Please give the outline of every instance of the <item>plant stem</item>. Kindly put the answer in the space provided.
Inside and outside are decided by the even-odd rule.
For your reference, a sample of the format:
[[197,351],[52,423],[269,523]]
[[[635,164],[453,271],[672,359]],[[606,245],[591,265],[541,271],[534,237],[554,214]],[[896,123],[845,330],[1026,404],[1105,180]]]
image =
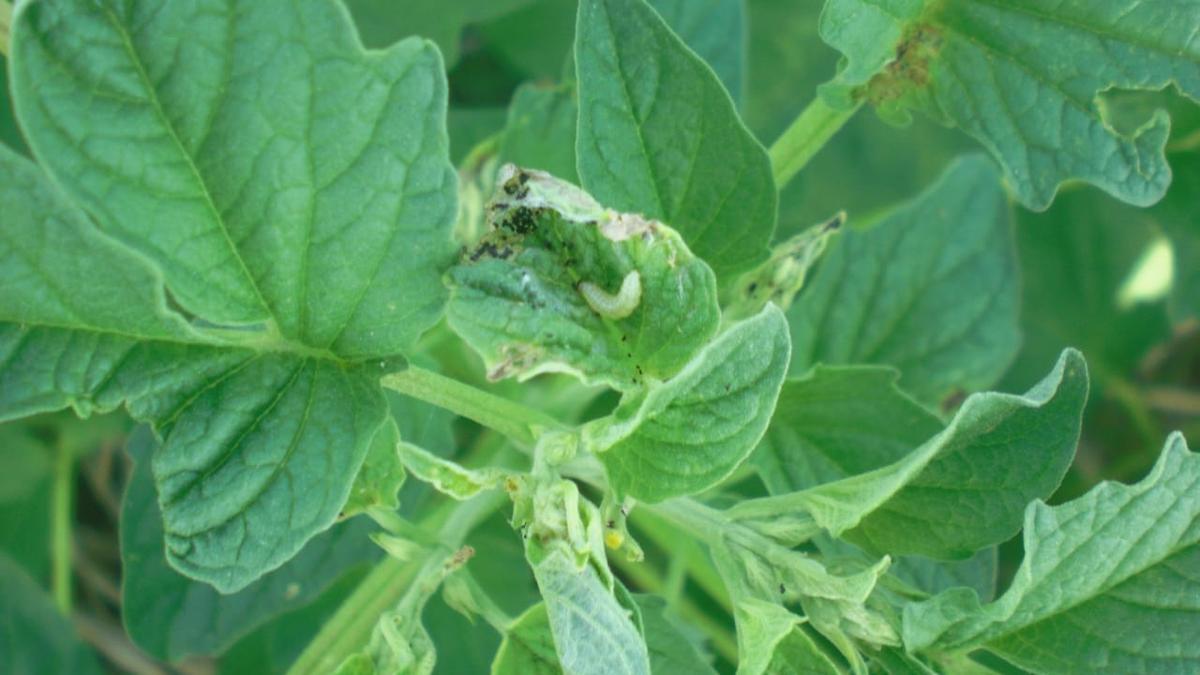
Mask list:
[[535,443],[539,430],[565,428],[562,424],[549,415],[519,403],[511,401],[437,373],[411,365],[403,371],[385,376],[381,382],[383,386],[445,409],[499,432],[520,445],[528,447]]
[[861,107],[861,101],[849,109],[839,110],[831,107],[818,95],[796,118],[770,148],[769,152],[777,188],[783,188]]
[[425,529],[440,532],[441,546],[425,548],[419,556],[407,561],[387,557],[375,567],[329,619],[289,669],[289,675],[321,675],[332,672],[346,659],[366,644],[379,617],[398,602],[405,592],[431,561],[439,561],[447,552],[459,548],[466,537],[476,526],[504,502],[507,496],[501,492],[488,492],[466,502],[444,502],[420,524]]
[[74,484],[74,457],[68,448],[59,443],[56,453],[52,493],[51,524],[52,570],[51,586],[55,604],[64,615],[69,617],[72,609],[72,526],[73,514],[72,491]]

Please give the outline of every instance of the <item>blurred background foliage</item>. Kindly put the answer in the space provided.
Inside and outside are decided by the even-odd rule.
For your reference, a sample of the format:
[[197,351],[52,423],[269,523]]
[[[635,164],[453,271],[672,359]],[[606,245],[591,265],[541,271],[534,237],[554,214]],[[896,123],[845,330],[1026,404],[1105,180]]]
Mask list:
[[[1072,498],[1102,479],[1136,480],[1150,467],[1168,431],[1179,429],[1193,440],[1200,436],[1200,110],[1171,91],[1148,93],[1110,92],[1104,102],[1115,127],[1130,128],[1160,106],[1171,111],[1173,126],[1168,152],[1175,179],[1166,199],[1148,210],[1126,206],[1092,188],[1068,185],[1044,214],[1012,207],[1022,272],[1022,348],[998,388],[1020,392],[1034,382],[1063,346],[1078,346],[1086,355],[1094,380],[1078,458],[1054,501]],[[100,658],[68,640],[48,648],[60,653],[63,672],[129,671],[143,673],[282,672],[380,553],[364,536],[340,549],[345,559],[319,583],[298,575],[276,596],[259,597],[270,611],[256,618],[245,606],[206,616],[209,624],[195,625],[210,590],[164,569],[151,598],[122,582],[119,514],[150,486],[145,472],[136,472],[126,447],[135,429],[122,412],[80,420],[65,412],[0,425],[0,563],[24,570],[0,573],[10,580],[23,574],[48,591],[37,614],[22,620],[61,623],[53,607],[68,608],[79,635]],[[575,8],[572,0],[347,0],[365,46],[380,48],[413,33],[435,41],[444,55],[450,86],[449,126],[453,159],[460,163],[482,144],[506,158],[574,178],[571,58]],[[863,110],[834,139],[781,194],[778,235],[781,239],[844,209],[853,225],[865,223],[927,186],[956,155],[975,146],[963,135],[920,118],[900,129]],[[768,146],[836,70],[838,55],[816,37],[819,1],[747,0],[728,21],[741,22],[741,45],[674,26],[718,70],[751,130]],[[615,561],[631,588],[667,594],[681,613],[709,636],[720,669],[731,669],[732,623],[720,583],[699,546],[674,540],[668,527],[644,515],[632,522],[648,554],[641,566]],[[496,515],[474,534],[471,543],[493,561],[475,567],[478,580],[513,617],[538,598],[518,541],[503,518]],[[500,637],[482,621],[470,622],[436,597],[424,617],[438,648],[438,673],[486,673]],[[394,395],[393,406],[418,432],[419,444],[455,456],[487,439],[478,427]],[[550,380],[501,388],[507,396],[541,402],[552,399],[564,414],[598,414],[613,402]],[[454,378],[479,382],[483,368],[443,329],[425,339],[424,351]],[[28,155],[13,115],[5,72],[0,70],[5,97],[0,108],[0,141]],[[1001,548],[1001,587],[1021,555],[1017,541]],[[411,481],[402,494],[405,512],[418,509],[427,495]],[[230,645],[223,655],[180,657],[195,643]],[[140,625],[121,621],[122,602],[144,602]],[[687,0],[653,2],[668,19]],[[745,494],[762,491],[754,478],[746,478],[734,487]],[[957,395],[942,406],[947,413],[963,398]]]

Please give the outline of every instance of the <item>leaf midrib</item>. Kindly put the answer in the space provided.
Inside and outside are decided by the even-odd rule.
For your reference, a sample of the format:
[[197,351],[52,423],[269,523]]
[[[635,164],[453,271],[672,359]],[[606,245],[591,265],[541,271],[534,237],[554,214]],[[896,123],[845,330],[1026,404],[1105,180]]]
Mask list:
[[121,22],[107,5],[100,4],[106,19],[120,37],[122,45],[147,95],[147,101],[199,187],[205,206],[210,213],[240,270],[245,281],[253,291],[267,318],[278,324],[273,310],[255,281],[231,236],[228,227],[213,198],[208,185],[191,155],[186,149],[176,129],[167,117],[157,90],[152,84],[141,58],[132,41],[132,37]]

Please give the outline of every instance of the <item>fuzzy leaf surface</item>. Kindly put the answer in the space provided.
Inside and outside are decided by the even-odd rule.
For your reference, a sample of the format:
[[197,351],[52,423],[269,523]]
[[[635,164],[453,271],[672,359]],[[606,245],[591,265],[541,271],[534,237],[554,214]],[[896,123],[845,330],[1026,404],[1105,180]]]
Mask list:
[[1007,593],[986,606],[968,589],[954,589],[923,603],[908,606],[904,613],[904,636],[910,650],[949,649],[982,644],[1022,667],[1037,671],[1136,672],[1189,672],[1200,668],[1200,647],[1193,638],[1200,629],[1200,463],[1200,456],[1189,451],[1181,434],[1170,437],[1158,461],[1148,476],[1134,485],[1103,483],[1075,501],[1052,507],[1040,502],[1031,504],[1025,517],[1024,540],[1025,557]]
[[189,312],[215,324],[260,325],[285,339],[344,356],[383,356],[400,352],[437,320],[445,295],[439,276],[452,251],[448,232],[455,215],[455,175],[447,157],[444,73],[437,50],[421,39],[406,40],[383,52],[365,53],[341,8],[322,1],[249,3],[209,0],[200,3],[106,2],[22,3],[13,21],[13,84],[17,112],[36,157],[67,193],[109,233],[159,264],[175,299]]
[[565,675],[650,675],[650,664],[645,641],[627,612],[608,589],[590,564],[585,564],[582,569],[562,550],[556,550],[534,565],[534,572],[545,603],[547,615],[561,666]]
[[1200,41],[1196,41],[1195,26],[1200,24],[1200,3],[1195,0],[1071,0],[1049,3],[1038,0],[829,0],[821,17],[821,37],[845,55],[848,62],[825,93],[841,100],[855,92],[896,115],[914,108],[947,125],[958,127],[981,143],[1004,168],[1005,177],[1026,206],[1041,210],[1050,204],[1060,184],[1071,179],[1084,180],[1129,203],[1145,207],[1163,197],[1172,176],[1163,153],[1171,120],[1160,109],[1136,131],[1122,134],[1109,123],[1098,102],[1099,94],[1109,89],[1159,89],[1173,82],[1194,101],[1200,99]]

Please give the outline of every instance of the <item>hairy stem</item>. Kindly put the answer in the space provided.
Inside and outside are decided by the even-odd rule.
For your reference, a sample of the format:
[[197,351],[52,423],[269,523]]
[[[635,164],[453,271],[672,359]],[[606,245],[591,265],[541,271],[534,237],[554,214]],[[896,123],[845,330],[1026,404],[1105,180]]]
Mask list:
[[818,95],[797,117],[769,149],[776,185],[781,190],[844,125],[861,107],[861,102],[851,108],[840,110],[831,107]]
[[381,382],[383,386],[445,409],[496,431],[522,446],[532,446],[537,439],[539,430],[560,429],[565,427],[552,417],[540,411],[495,395],[472,386],[416,366],[410,366],[403,371],[385,376]]
[[56,452],[53,484],[51,516],[52,576],[51,585],[54,601],[59,610],[66,616],[70,616],[72,608],[72,534],[73,506],[72,493],[74,485],[74,458],[69,448],[60,444]]

